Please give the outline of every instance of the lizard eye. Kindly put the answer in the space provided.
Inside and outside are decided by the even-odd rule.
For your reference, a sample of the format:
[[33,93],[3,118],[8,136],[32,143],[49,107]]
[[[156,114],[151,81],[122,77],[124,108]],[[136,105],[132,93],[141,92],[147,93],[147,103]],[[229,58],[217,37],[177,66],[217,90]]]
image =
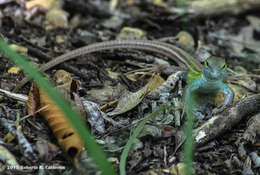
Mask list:
[[207,60],[205,62],[205,67],[209,67],[209,64]]
[[227,68],[227,64],[224,64],[222,67],[222,69],[226,69]]

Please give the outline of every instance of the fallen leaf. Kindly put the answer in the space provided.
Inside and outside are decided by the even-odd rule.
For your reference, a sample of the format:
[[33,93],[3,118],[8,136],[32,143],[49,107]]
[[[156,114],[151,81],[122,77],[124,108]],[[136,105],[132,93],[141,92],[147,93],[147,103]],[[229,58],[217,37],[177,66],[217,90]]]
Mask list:
[[191,34],[185,31],[182,31],[178,33],[176,37],[178,38],[178,41],[184,45],[186,45],[190,47],[194,47],[195,43],[195,42]]
[[97,131],[101,134],[105,133],[105,125],[104,120],[102,116],[102,114],[99,108],[98,104],[95,103],[90,101],[84,101],[83,103],[85,107],[87,119],[91,126],[91,128],[95,129]]
[[28,94],[28,99],[26,103],[26,107],[28,115],[30,115],[34,116],[36,112],[40,107],[40,102],[39,104],[40,99],[39,92],[38,88],[35,83],[33,83],[30,89],[29,96]]
[[59,144],[63,150],[67,155],[69,158],[73,159],[79,155],[83,148],[83,144],[80,138],[74,129],[71,125],[67,120],[63,113],[41,88],[40,91],[40,106],[47,106],[45,105],[51,106],[46,109],[41,111],[40,113],[45,119],[48,123],[49,126],[51,127],[54,134]]
[[19,166],[19,165],[16,160],[15,158],[4,146],[0,145],[0,160],[3,161],[4,161],[8,164],[6,165],[13,166]]
[[26,4],[26,9],[30,9],[35,7],[40,6],[46,9],[50,9],[52,4],[53,4],[54,1],[58,1],[56,0],[30,0],[32,1],[27,1]]
[[[34,85],[31,89],[30,93],[30,97],[27,103],[27,109],[29,113],[35,113],[35,110],[40,109],[39,113],[45,118],[52,130],[58,141],[58,142],[63,150],[70,159],[75,159],[79,155],[83,148],[82,142],[80,138],[71,125],[67,120],[63,113],[42,89]],[[75,111],[81,114],[83,121],[85,118],[85,110],[83,106],[82,102],[75,92],[76,92],[77,84],[71,77],[69,73],[63,70],[60,70],[55,73],[54,78],[56,89],[59,90],[70,103]]]
[[116,72],[112,72],[110,69],[106,69],[106,71],[107,71],[110,78],[115,79],[119,79],[119,76],[120,74]]
[[55,145],[45,140],[38,140],[36,143],[36,148],[38,151],[40,159],[47,162],[48,161],[52,160],[58,153],[59,148]]
[[157,5],[163,4],[163,0],[153,0],[154,5],[155,4],[159,4]]
[[126,90],[122,95],[119,100],[117,107],[111,112],[107,113],[107,115],[112,116],[121,114],[126,112],[132,109],[139,104],[147,93],[155,89],[160,86],[163,81],[162,80],[159,75],[155,75],[151,77],[149,81],[143,88],[138,91],[133,93]]
[[5,135],[4,140],[4,141],[8,143],[14,140],[16,138],[9,132]]
[[8,73],[11,74],[19,74],[21,71],[22,70],[18,67],[12,67],[8,69]]
[[19,53],[27,53],[28,52],[28,48],[14,44],[13,44],[8,45],[15,51]]
[[[49,10],[46,15],[46,20],[49,24],[53,25],[54,28],[68,28],[68,18],[69,14],[65,11],[59,8],[54,8],[50,10]],[[53,28],[49,26],[45,29],[48,30],[52,29]]]
[[[168,172],[172,175],[185,175],[185,166],[187,166],[183,163],[178,163],[177,165],[173,164],[169,169],[170,172]],[[193,168],[192,171],[191,175],[192,173],[192,175],[195,174],[195,170]]]
[[68,36],[66,35],[57,35],[56,38],[56,42],[59,44],[64,43],[68,40]]
[[119,84],[117,85],[112,87],[110,86],[100,89],[93,89],[88,91],[87,94],[88,100],[96,102],[100,104],[105,103],[114,99],[118,99],[120,95],[126,88],[126,87],[121,84]]
[[138,39],[145,40],[147,39],[147,35],[146,32],[138,28],[128,27],[123,27],[120,32],[120,33],[117,37],[117,39],[124,39],[122,40],[127,39],[131,40]]
[[159,87],[164,81],[164,80],[161,76],[157,75],[153,75],[151,79],[150,79],[148,83],[149,87],[149,91],[153,91]]
[[154,138],[158,138],[162,137],[162,132],[161,128],[157,127],[158,126],[148,125],[148,124],[144,126],[142,130],[138,136],[138,138],[141,138],[147,136],[152,136]]

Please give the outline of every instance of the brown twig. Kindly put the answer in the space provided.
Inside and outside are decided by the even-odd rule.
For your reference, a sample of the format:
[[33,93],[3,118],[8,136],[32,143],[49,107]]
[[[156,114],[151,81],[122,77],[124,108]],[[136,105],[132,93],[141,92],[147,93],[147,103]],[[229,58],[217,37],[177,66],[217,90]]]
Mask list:
[[260,112],[260,94],[256,94],[245,98],[240,101],[232,106],[226,109],[222,112],[216,115],[207,122],[198,128],[194,130],[195,142],[197,146],[203,145],[204,144],[223,133],[235,126],[238,123],[244,118],[247,118],[252,116]]

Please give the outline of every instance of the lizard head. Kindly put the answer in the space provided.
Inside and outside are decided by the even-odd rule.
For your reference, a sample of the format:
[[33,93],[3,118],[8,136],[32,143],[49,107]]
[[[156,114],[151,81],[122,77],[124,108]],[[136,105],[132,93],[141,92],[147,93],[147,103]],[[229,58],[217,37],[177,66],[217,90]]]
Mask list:
[[206,60],[204,65],[203,68],[202,72],[204,77],[209,81],[215,81],[222,80],[226,74],[227,65],[226,64],[225,60],[219,57],[211,56]]

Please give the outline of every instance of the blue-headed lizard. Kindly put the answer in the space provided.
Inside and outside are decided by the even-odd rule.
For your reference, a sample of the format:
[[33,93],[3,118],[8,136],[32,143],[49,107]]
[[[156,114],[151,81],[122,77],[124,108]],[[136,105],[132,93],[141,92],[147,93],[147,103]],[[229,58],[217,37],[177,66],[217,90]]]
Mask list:
[[199,103],[198,102],[196,96],[201,98],[200,94],[215,94],[220,91],[225,94],[225,98],[221,105],[220,111],[228,104],[232,102],[234,96],[232,91],[227,85],[223,83],[223,78],[225,77],[226,73],[227,66],[225,60],[219,57],[211,56],[205,62],[201,72],[194,71],[193,69],[190,69],[188,73],[187,80],[188,80],[186,89],[184,97],[184,110],[187,116],[186,134],[186,140],[184,149],[185,151],[185,164],[188,166],[185,170],[185,175],[191,174],[192,170],[193,144],[193,128],[194,114],[194,110]]
[[[195,99],[191,99],[191,98],[195,98],[195,95],[211,94],[215,94],[220,91],[221,92],[225,94],[225,98],[221,105],[221,110],[226,105],[231,103],[233,99],[234,96],[232,91],[227,85],[223,83],[223,79],[226,75],[227,67],[225,60],[221,58],[213,56],[211,56],[206,60],[202,69],[201,72],[194,71],[193,69],[190,69],[188,73],[187,80],[188,85],[187,86],[185,93],[184,101],[184,105],[185,109],[189,108],[193,108],[190,105],[190,101]],[[194,101],[195,105],[199,102]]]

